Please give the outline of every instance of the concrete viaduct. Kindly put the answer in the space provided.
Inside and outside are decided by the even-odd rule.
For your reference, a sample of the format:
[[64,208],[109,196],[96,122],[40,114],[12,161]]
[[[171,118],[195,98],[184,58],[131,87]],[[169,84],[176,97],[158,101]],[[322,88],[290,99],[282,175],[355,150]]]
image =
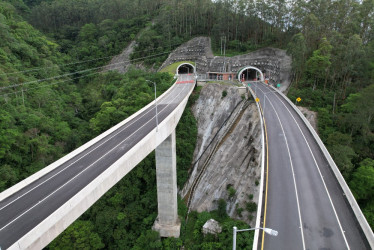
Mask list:
[[153,227],[163,237],[179,237],[180,227],[177,211],[176,154],[175,129],[195,84],[195,77],[192,73],[179,76],[175,84],[155,101],[149,104],[122,122],[67,155],[0,194],[0,249],[41,249],[46,246],[72,223],[114,185],[129,172],[154,149],[156,153],[156,169],[158,208],[159,213]]

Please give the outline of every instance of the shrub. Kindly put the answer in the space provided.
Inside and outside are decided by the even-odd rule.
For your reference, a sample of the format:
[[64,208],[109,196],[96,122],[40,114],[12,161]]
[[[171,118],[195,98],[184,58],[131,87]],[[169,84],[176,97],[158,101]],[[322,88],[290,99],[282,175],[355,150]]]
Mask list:
[[242,218],[242,213],[244,209],[240,207],[239,208],[239,204],[236,204],[236,212],[240,218],[241,216]]
[[225,200],[223,199],[219,199],[218,204],[218,216],[221,218],[225,218],[227,216],[226,211],[226,206],[227,204]]
[[228,189],[229,197],[231,198],[235,196],[236,192],[236,191],[231,185]]
[[256,211],[257,207],[257,204],[254,202],[250,202],[246,203],[246,210],[251,213]]

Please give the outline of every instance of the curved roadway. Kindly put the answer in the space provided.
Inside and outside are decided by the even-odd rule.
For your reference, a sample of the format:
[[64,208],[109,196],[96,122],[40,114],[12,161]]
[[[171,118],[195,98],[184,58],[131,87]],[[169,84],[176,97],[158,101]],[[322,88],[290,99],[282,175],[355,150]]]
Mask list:
[[[128,122],[84,151],[60,165],[60,166],[14,194],[0,201],[0,249],[6,249],[16,242],[23,236],[57,209],[97,177],[121,157],[151,131],[155,129],[156,124],[155,115],[155,106],[153,105]],[[194,81],[193,76],[182,75],[167,94],[157,100],[158,116],[159,124],[164,120],[178,105],[186,96],[194,86]]]
[[252,83],[253,89],[260,100],[265,119],[268,142],[268,185],[264,220],[262,222],[264,227],[268,227],[279,231],[279,235],[275,237],[263,234],[263,240],[262,249],[283,249],[287,250],[300,249],[370,249],[364,235],[360,231],[359,226],[329,165],[310,132],[302,120],[286,100],[273,89],[263,83]]

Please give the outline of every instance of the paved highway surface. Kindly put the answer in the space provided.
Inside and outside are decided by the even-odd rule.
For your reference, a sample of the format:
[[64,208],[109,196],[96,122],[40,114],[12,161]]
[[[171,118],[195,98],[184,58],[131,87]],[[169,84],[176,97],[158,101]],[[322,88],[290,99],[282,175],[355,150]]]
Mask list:
[[361,232],[353,214],[335,177],[321,151],[306,126],[301,119],[288,103],[273,89],[263,83],[252,83],[252,89],[258,94],[264,113],[267,131],[269,156],[268,187],[266,213],[262,222],[267,227],[277,230],[280,234],[276,237],[265,234],[264,239],[263,249],[283,249],[287,250],[298,249],[370,249],[364,236]]
[[[16,193],[0,202],[0,248],[5,249],[9,247],[73,196],[81,190],[89,183],[97,177],[130,149],[146,135],[154,129],[156,125],[155,114],[155,106],[153,105],[148,109],[81,153],[65,162],[55,169]],[[181,75],[177,82],[169,93],[157,101],[158,115],[159,124],[169,115],[185,97],[194,86],[193,75]]]

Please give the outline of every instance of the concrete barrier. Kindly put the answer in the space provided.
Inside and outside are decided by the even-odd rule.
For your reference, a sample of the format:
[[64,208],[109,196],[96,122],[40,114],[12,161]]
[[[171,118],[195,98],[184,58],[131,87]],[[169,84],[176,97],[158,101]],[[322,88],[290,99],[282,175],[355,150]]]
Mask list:
[[[10,247],[9,249],[41,249],[46,246],[72,223],[82,214],[123,177],[129,172],[142,160],[167,138],[175,129],[187,103],[189,96],[193,90],[192,87],[189,93],[171,114],[160,123],[158,128],[158,132],[154,129],[124,155],[99,176],[39,224]],[[118,126],[111,128],[109,133],[114,131]],[[130,121],[134,116],[132,116],[124,121]],[[108,134],[109,129],[105,134]],[[145,108],[136,113],[137,114]]]
[[371,248],[374,249],[374,235],[372,230],[361,210],[357,202],[339,170],[328,151],[316,132],[313,128],[309,122],[297,107],[281,92],[277,89],[271,86],[274,90],[278,92],[291,106],[297,113],[307,126],[312,135],[319,146],[328,162],[344,193],[355,215],[358,222],[368,241]]
[[[37,172],[18,183],[6,190],[0,193],[0,201],[10,196],[46,174],[52,171],[63,163],[77,155],[96,143],[108,135],[117,130],[117,129],[137,116],[142,112],[154,104],[155,101],[153,101],[146,106],[123,121],[101,134],[68,154]],[[171,87],[166,91],[159,97],[156,99],[158,100],[171,91],[172,87]]]

